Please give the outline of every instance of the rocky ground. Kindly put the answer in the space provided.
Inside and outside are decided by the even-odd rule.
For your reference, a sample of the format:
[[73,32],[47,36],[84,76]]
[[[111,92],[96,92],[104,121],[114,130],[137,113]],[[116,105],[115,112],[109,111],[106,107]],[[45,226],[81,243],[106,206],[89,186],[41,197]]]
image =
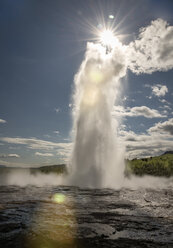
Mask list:
[[68,187],[62,186],[54,187],[50,186],[42,187],[26,186],[28,187],[8,186],[0,186],[0,247],[33,248],[72,248],[121,247],[125,248],[134,247],[173,247],[173,192],[172,188],[156,190],[150,189],[142,189],[134,190],[124,189],[120,190],[104,189],[83,189],[75,187]]

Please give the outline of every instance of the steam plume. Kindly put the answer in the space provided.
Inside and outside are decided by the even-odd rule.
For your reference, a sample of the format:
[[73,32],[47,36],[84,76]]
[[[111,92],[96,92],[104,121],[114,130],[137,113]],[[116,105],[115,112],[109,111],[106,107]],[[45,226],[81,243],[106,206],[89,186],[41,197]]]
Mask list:
[[71,183],[83,186],[99,187],[106,186],[112,186],[118,179],[119,185],[123,175],[122,171],[124,170],[121,154],[117,147],[116,138],[113,128],[112,123],[111,111],[119,93],[120,80],[126,73],[126,64],[125,47],[123,47],[121,43],[117,42],[110,53],[106,55],[106,48],[98,44],[88,43],[84,61],[82,63],[74,81],[75,85],[75,89],[73,98],[74,104],[73,114],[74,120],[75,140],[72,158],[72,162]]

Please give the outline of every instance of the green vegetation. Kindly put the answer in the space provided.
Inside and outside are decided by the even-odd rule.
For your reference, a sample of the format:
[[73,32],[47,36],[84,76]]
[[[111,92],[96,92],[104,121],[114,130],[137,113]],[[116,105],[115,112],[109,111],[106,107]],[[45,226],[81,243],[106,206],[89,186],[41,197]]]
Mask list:
[[[171,152],[167,152],[160,156],[145,158],[140,159],[126,160],[126,166],[125,175],[127,176],[131,176],[129,175],[134,174],[140,176],[146,175],[159,176],[163,176],[168,177],[173,176],[173,152],[169,151]],[[51,173],[62,174],[67,174],[67,166],[64,164],[61,164],[57,165],[53,165],[45,166],[34,168],[29,168],[9,167],[1,166],[0,169],[0,174],[12,172],[17,171],[28,171],[32,174],[42,173],[47,174]]]
[[12,167],[0,166],[0,174],[7,174],[12,172],[12,173],[17,171],[18,172],[30,172],[32,174],[42,173],[45,174],[53,173],[58,174],[67,174],[67,166],[64,164],[58,164],[60,165],[55,165],[45,166],[34,168],[26,168],[16,167]]
[[173,176],[173,156],[172,152],[166,152],[166,153],[160,156],[146,158],[140,159],[126,160],[126,169],[125,173],[127,176],[131,174],[134,174],[139,176],[146,175],[159,176],[163,176],[168,177]]
[[60,164],[58,165],[54,165],[44,166],[37,168],[30,168],[31,173],[34,174],[38,172],[40,172],[46,174],[53,173],[60,174],[65,173],[66,175],[67,171],[67,168],[65,164]]

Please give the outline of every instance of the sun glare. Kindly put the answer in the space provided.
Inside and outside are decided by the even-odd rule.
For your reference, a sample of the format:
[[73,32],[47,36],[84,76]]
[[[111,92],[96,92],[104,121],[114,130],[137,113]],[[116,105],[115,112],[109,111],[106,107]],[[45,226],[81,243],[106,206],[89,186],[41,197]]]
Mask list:
[[117,40],[112,31],[108,29],[104,30],[103,32],[101,32],[100,36],[100,40],[103,45],[112,47],[116,44]]
[[94,106],[96,103],[98,99],[98,91],[97,87],[93,86],[91,86],[86,89],[85,90],[82,101],[82,104],[84,104],[84,106]]

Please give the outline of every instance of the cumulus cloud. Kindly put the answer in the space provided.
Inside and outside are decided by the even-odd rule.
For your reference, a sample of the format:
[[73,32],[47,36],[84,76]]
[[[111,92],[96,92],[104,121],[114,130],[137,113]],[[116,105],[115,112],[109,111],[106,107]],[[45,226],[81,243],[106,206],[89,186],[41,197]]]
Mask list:
[[137,158],[153,156],[159,155],[169,150],[173,150],[173,137],[169,134],[166,135],[158,132],[157,134],[153,133],[147,133],[137,134],[132,131],[119,131],[119,141],[121,145],[121,142],[126,145],[126,158],[130,159]]
[[171,26],[165,21],[161,19],[153,20],[150,25],[146,27],[141,28],[139,34],[138,39],[133,42],[129,44],[128,54],[129,60],[129,67],[133,72],[137,74],[142,73],[151,73],[155,71],[166,71],[173,68],[173,26]]
[[158,85],[155,85],[150,88],[152,88],[152,92],[155,96],[162,97],[160,96],[165,96],[165,95],[168,91],[168,89],[166,85],[156,84]]
[[158,111],[154,109],[149,109],[151,108],[144,106],[140,106],[142,107],[135,107],[131,108],[131,111],[132,115],[136,116],[140,116],[140,115],[145,117],[148,118],[153,118],[162,117],[166,117],[162,115],[158,112]]
[[51,153],[45,153],[35,152],[35,155],[45,157],[50,157],[55,156]]
[[151,88],[151,95],[149,96],[145,96],[149,99],[153,99],[152,98],[153,95],[159,97],[159,100],[160,102],[170,104],[164,99],[160,97],[162,97],[166,95],[167,92],[168,94],[168,89],[166,85],[158,84],[153,85],[145,84],[144,87]]
[[0,123],[6,123],[7,121],[3,119],[0,119]]
[[146,133],[144,133],[138,134],[132,131],[120,130],[119,131],[119,142],[121,146],[121,143],[125,144],[126,148],[126,158],[132,159],[135,158],[154,156],[162,154],[166,151],[173,150],[173,118],[170,119],[164,122],[159,122],[157,123],[153,126],[148,129]]
[[1,156],[0,154],[0,158],[20,158],[20,155],[16,154],[2,154]]
[[172,135],[173,135],[173,118],[169,119],[168,121],[156,123],[155,125],[148,130],[150,134],[151,133],[168,133]]
[[126,109],[122,106],[114,106],[112,113],[112,115],[116,117],[119,116],[128,117],[132,117],[143,116],[147,118],[162,118],[167,117],[164,115],[159,113],[158,110],[149,108],[150,107],[144,106],[138,106],[130,108],[126,108]]

